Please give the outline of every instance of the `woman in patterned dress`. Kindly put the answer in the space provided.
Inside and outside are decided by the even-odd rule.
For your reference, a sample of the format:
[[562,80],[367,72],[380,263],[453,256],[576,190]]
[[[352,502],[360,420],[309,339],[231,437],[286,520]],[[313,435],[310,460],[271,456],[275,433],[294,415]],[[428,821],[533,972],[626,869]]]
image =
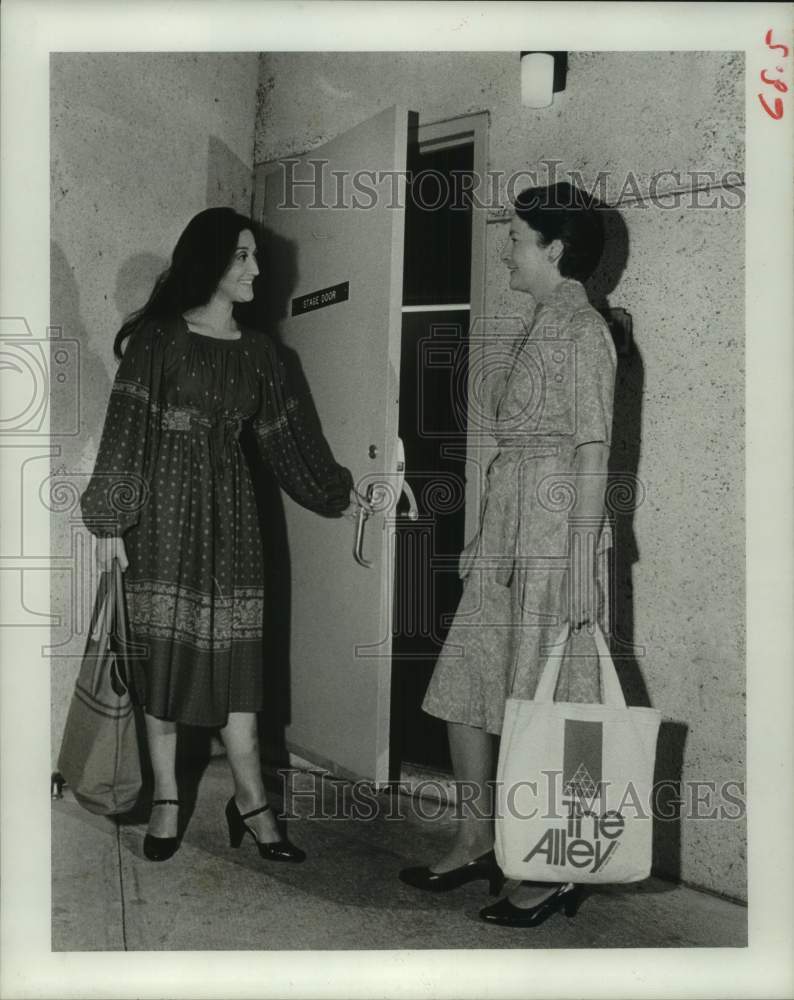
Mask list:
[[329,517],[352,512],[358,501],[349,471],[338,465],[287,385],[284,368],[270,339],[237,321],[240,306],[254,298],[253,282],[258,273],[253,223],[229,208],[212,208],[195,215],[178,240],[170,266],[158,280],[147,304],[122,325],[113,347],[121,360],[114,382],[94,471],[81,502],[84,521],[97,538],[97,559],[102,570],[120,560],[133,642],[144,646],[146,657],[132,659],[131,691],[143,709],[154,776],[153,804],[143,851],[150,860],[166,860],[177,850],[179,799],[175,769],[177,723],[219,728],[236,786],[226,810],[231,845],[238,846],[246,832],[252,835],[263,858],[299,862],[306,856],[280,834],[264,792],[255,715],[263,708],[264,573],[260,532],[250,475],[238,441],[243,422],[251,422],[262,455],[287,493],[304,506]]
[[[493,892],[504,883],[493,856],[492,787],[505,702],[512,690],[517,697],[532,698],[543,664],[564,620],[569,619],[573,633],[557,692],[568,701],[599,701],[598,673],[589,649],[570,648],[591,641],[578,631],[597,619],[597,563],[609,534],[602,531],[616,364],[615,350],[605,321],[589,304],[582,282],[594,271],[603,250],[602,218],[577,189],[564,182],[551,187],[527,189],[518,196],[502,258],[509,271],[511,289],[530,294],[536,307],[530,325],[489,366],[490,428],[499,448],[488,469],[478,536],[461,557],[464,592],[422,704],[425,712],[446,720],[453,768],[462,799],[468,800],[450,848],[433,866],[408,868],[399,874],[402,880],[418,888],[444,892],[474,879],[488,879]],[[574,887],[524,883],[514,893],[480,912],[483,919],[499,924],[535,926],[560,907],[572,907]]]

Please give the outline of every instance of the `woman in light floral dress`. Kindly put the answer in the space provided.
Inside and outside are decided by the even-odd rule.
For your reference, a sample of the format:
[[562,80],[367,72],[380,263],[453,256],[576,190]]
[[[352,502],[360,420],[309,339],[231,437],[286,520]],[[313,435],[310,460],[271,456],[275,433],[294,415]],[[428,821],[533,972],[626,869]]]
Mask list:
[[[408,885],[443,892],[475,879],[488,879],[493,893],[504,883],[493,854],[492,787],[506,697],[532,697],[551,644],[567,618],[574,632],[596,620],[598,608],[597,564],[606,541],[604,502],[616,366],[615,350],[606,323],[589,303],[582,282],[594,271],[603,250],[602,218],[578,189],[562,182],[552,187],[527,189],[518,196],[502,258],[510,274],[510,288],[531,295],[535,307],[526,329],[490,365],[485,397],[490,400],[492,428],[498,450],[487,471],[479,534],[461,556],[464,592],[422,704],[427,713],[446,720],[454,775],[469,803],[457,823],[453,844],[433,865],[406,869],[399,875]],[[481,911],[481,918],[497,924],[535,926],[561,907],[571,909],[575,887],[523,883],[512,895]],[[565,661],[557,693],[569,701],[599,701],[597,660],[578,651]]]

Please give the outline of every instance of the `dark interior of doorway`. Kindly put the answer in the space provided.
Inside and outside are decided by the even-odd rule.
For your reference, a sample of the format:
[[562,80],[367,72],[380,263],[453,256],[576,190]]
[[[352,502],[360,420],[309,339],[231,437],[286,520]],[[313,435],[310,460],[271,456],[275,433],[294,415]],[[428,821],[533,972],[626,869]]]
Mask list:
[[[398,518],[395,557],[391,765],[394,778],[406,764],[441,772],[452,771],[444,722],[421,711],[424,694],[461,593],[457,559],[465,541],[466,364],[470,315],[472,212],[459,193],[466,188],[462,178],[473,171],[473,142],[430,150],[413,141],[408,147],[409,195],[406,211],[399,433],[405,445],[406,479],[416,495],[419,519]],[[408,507],[404,497],[397,511],[403,515]]]

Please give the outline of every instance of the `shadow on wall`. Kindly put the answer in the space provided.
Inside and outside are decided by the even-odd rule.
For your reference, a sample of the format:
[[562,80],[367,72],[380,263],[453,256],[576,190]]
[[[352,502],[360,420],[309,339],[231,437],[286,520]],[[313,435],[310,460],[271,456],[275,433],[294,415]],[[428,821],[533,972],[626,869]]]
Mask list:
[[[606,502],[613,522],[613,548],[611,558],[611,648],[627,704],[650,707],[650,699],[639,665],[645,649],[635,644],[635,618],[633,598],[633,570],[640,557],[634,527],[635,511],[645,498],[644,489],[637,476],[642,442],[642,408],[644,385],[643,360],[634,340],[619,329],[611,312],[608,297],[618,285],[629,258],[629,234],[624,220],[617,210],[604,208],[605,251],[597,269],[586,283],[588,297],[609,323],[616,347],[618,363],[615,388],[613,428]],[[687,726],[682,723],[664,721],[660,727],[654,781],[665,789],[656,807],[665,818],[654,822],[653,849],[653,867],[656,874],[675,879],[681,875],[681,821],[679,808],[675,804],[682,775]]]
[[[250,196],[252,181],[252,166],[239,159],[229,147],[218,138],[211,135],[208,140],[207,163],[206,207],[228,206],[245,215],[250,214]],[[251,143],[253,153],[253,128],[252,126]]]
[[[60,447],[58,463],[75,472],[84,471],[79,468],[81,455],[89,438],[99,439],[112,378],[94,342],[90,337],[82,316],[79,291],[72,267],[59,244],[53,240],[50,251],[50,324],[61,329],[63,338],[77,342],[79,346],[79,367],[76,392],[63,391],[57,382],[52,382],[50,388],[51,434]],[[57,428],[76,427],[80,432],[75,436],[59,437]],[[108,330],[108,336],[112,341],[112,332]]]
[[[62,337],[79,343],[79,373],[76,392],[60,389],[57,383],[52,383],[50,398],[52,437],[59,440],[58,427],[78,426],[79,434],[61,438],[61,462],[77,473],[91,471],[78,468],[88,438],[98,443],[104,422],[108,400],[116,366],[109,371],[103,356],[107,356],[106,350],[99,351],[97,340],[91,337],[82,315],[79,289],[67,257],[57,242],[52,242],[50,257],[51,289],[50,324],[62,328]],[[139,254],[127,260],[119,269],[114,292],[114,302],[119,314],[119,320],[144,304],[150,293],[156,277],[168,263],[152,254]],[[106,347],[112,344],[117,327],[99,333],[106,338]],[[74,412],[74,407],[79,407],[79,421]]]
[[[114,302],[119,314],[119,326],[132,313],[140,309],[147,301],[153,289],[156,279],[168,266],[168,261],[153,254],[141,253],[128,258],[119,269],[115,287]],[[110,336],[115,336],[115,329]]]

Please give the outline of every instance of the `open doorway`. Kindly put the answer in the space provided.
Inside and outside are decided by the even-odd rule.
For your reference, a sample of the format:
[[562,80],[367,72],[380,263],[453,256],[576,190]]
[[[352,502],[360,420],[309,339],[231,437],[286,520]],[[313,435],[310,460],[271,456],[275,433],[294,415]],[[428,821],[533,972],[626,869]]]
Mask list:
[[[406,203],[399,418],[399,433],[405,448],[405,477],[416,498],[417,520],[398,517],[396,529],[392,663],[391,770],[395,778],[408,767],[444,773],[451,771],[445,724],[421,711],[422,699],[461,593],[457,559],[469,535],[479,498],[466,480],[467,436],[467,375],[469,367],[469,331],[473,317],[483,314],[485,213],[466,192],[479,191],[485,172],[486,114],[412,128],[407,151],[408,198]],[[404,497],[398,513],[406,510]]]

